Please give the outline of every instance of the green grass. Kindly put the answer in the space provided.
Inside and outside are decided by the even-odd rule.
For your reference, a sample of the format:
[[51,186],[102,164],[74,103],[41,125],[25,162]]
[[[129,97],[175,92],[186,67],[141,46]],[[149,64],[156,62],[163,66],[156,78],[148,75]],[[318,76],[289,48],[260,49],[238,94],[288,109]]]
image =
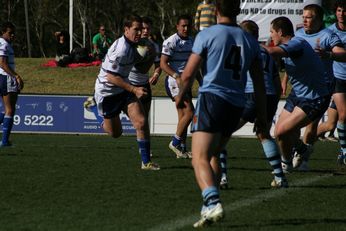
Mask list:
[[[151,230],[192,230],[191,225],[198,217],[201,201],[200,192],[196,185],[192,168],[189,160],[175,159],[167,147],[170,137],[152,137],[152,147],[154,158],[161,166],[163,170],[156,172],[140,171],[140,159],[134,137],[122,137],[116,140],[106,136],[50,135],[12,134],[14,148],[0,149],[0,230]],[[346,173],[336,169],[335,161],[339,144],[330,142],[317,142],[311,161],[311,171],[307,173],[296,172],[287,176],[291,186],[288,190],[275,190],[268,188],[272,177],[269,167],[263,156],[260,144],[257,140],[236,138],[229,143],[228,148],[229,154],[228,158],[231,189],[221,192],[222,201],[227,213],[224,221],[207,230],[346,230],[345,204],[346,186]]]
[[[47,67],[43,67],[42,64],[47,62],[50,59],[36,58],[16,58],[16,71],[23,77],[25,85],[22,94],[56,94],[79,95],[93,95],[95,81],[100,68],[99,66],[72,68],[63,68],[59,67],[55,68]],[[165,90],[164,81],[165,77],[165,73],[163,72],[157,84],[152,87],[153,96],[167,96]],[[198,85],[194,84],[194,94],[196,95]]]

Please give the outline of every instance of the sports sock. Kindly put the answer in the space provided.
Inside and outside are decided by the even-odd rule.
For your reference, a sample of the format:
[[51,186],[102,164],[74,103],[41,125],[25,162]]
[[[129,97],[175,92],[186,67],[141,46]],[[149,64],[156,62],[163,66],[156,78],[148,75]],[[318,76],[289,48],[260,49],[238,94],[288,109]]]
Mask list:
[[3,129],[2,144],[8,144],[10,135],[13,125],[13,117],[11,116],[6,116],[5,114],[3,121]]
[[217,188],[214,186],[210,186],[212,187],[205,188],[202,192],[203,202],[204,200],[204,206],[208,207],[210,206],[214,206],[218,203],[220,202],[219,196],[219,192]]
[[274,176],[276,181],[279,181],[283,179],[284,177],[284,175],[281,164],[281,158],[278,147],[274,140],[272,139],[267,139],[262,142],[262,146],[266,157],[274,171]]
[[90,106],[89,108],[94,114],[97,120],[100,124],[102,124],[104,120],[102,116],[100,116],[98,112],[97,105],[92,105],[94,106]]
[[0,114],[0,124],[2,124],[4,119],[5,114],[6,113],[2,112]]
[[220,154],[220,159],[221,169],[222,177],[227,177],[227,154],[228,156],[226,149],[225,149],[221,151]]
[[339,141],[343,155],[346,155],[346,127],[345,123],[339,122],[337,124],[337,129],[339,140]]
[[149,140],[141,139],[137,139],[138,144],[139,148],[139,151],[141,155],[141,157],[143,164],[147,164],[151,160],[150,157],[150,142]]
[[181,145],[181,137],[180,137],[176,135],[175,134],[172,138],[172,142],[173,146],[176,146],[174,147],[179,146]]

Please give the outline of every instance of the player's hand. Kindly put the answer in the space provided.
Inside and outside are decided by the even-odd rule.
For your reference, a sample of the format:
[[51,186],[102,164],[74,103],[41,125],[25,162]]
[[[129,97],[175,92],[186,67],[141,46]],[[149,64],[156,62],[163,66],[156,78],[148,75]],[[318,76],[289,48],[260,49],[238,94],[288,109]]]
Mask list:
[[326,50],[319,47],[315,48],[314,50],[318,56],[322,59],[329,59],[330,55],[329,52],[326,51]]
[[132,93],[134,93],[138,99],[145,98],[148,94],[147,89],[143,87],[134,87],[132,91]]
[[16,80],[16,81],[18,85],[19,90],[22,90],[24,86],[24,83],[22,79],[19,75],[17,75],[15,76]]
[[150,77],[149,82],[151,85],[156,85],[156,84],[158,81],[160,75],[158,73],[154,73],[152,77]]

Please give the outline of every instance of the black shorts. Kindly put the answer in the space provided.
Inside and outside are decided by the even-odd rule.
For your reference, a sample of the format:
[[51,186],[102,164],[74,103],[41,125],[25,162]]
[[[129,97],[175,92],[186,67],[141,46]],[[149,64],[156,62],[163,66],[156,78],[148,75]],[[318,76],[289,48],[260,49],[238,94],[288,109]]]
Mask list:
[[319,118],[321,118],[327,109],[329,105],[330,101],[330,95],[321,97],[318,98],[313,100],[311,99],[299,98],[294,95],[294,93],[292,93],[287,97],[285,107],[283,108],[289,112],[293,112],[294,108],[297,107],[301,108],[305,113],[310,120],[311,121],[313,121]]
[[[247,100],[246,101],[244,110],[242,115],[242,119],[248,122],[254,123],[256,116],[256,112],[255,97],[254,93],[246,93],[245,95]],[[279,101],[279,97],[276,95],[266,95],[267,111],[267,121],[271,122],[273,119],[277,110],[277,106]]]
[[346,93],[346,80],[342,80],[342,79],[335,78],[335,84],[334,93]]
[[107,119],[113,118],[118,115],[123,111],[127,114],[127,105],[131,103],[132,102],[136,101],[136,96],[128,91],[125,91],[121,93],[120,94],[108,96],[103,99],[101,107],[102,107],[102,114],[105,118],[109,118]]
[[138,87],[142,87],[146,88],[147,92],[148,93],[146,97],[139,99],[140,101],[143,105],[149,102],[151,102],[152,98],[152,92],[151,88],[150,83],[146,83],[148,84],[140,85],[134,85],[133,83],[133,86]]
[[202,131],[212,133],[220,133],[224,136],[231,136],[232,132],[235,130],[238,125],[240,118],[242,114],[243,108],[237,107],[231,104],[227,101],[220,97],[214,94],[210,93],[200,93],[198,97],[197,103],[191,126],[191,132]]

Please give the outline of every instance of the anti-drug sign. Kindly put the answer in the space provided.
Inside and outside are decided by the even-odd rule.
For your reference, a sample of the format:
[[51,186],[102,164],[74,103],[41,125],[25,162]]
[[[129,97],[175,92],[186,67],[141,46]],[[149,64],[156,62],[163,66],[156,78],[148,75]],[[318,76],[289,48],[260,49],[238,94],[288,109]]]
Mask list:
[[292,22],[295,29],[301,27],[303,10],[304,6],[310,4],[316,4],[321,5],[321,0],[241,0],[241,12],[237,19],[239,23],[245,20],[251,20],[257,23],[260,29],[259,34],[259,41],[268,41],[270,34],[270,24],[272,20],[280,16],[284,16],[289,18]]

